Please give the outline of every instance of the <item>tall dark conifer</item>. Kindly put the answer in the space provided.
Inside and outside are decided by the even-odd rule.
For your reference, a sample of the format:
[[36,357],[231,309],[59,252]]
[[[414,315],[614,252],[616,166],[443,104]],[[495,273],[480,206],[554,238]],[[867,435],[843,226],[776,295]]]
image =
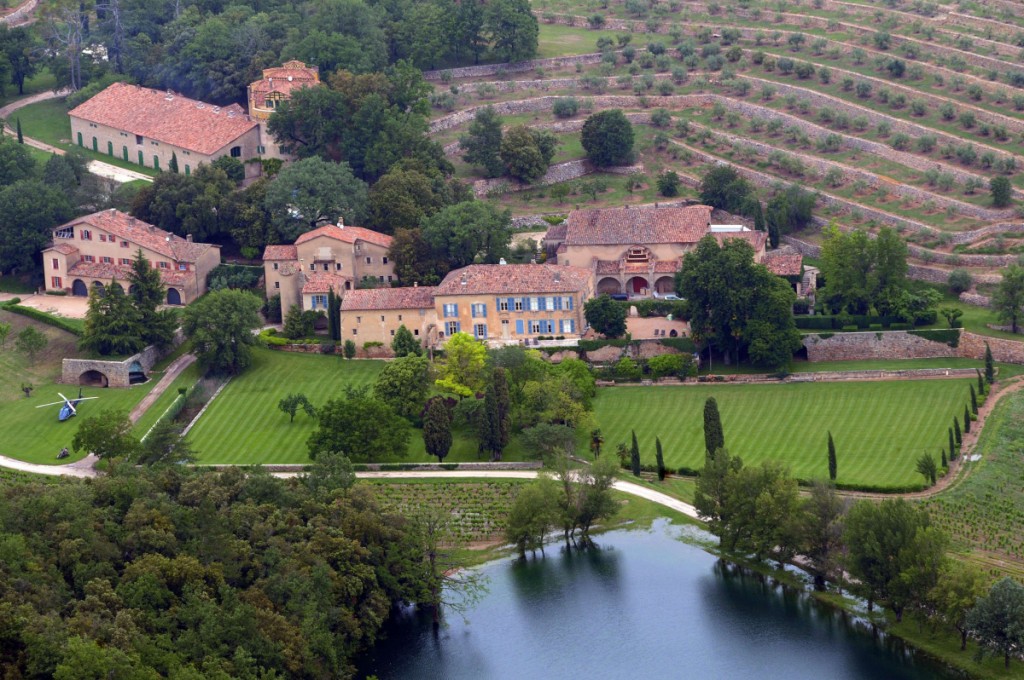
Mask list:
[[994,383],[995,376],[993,356],[988,341],[984,344],[986,348],[984,362],[985,360],[985,379],[988,384]]
[[656,454],[657,472],[659,481],[664,481],[666,474],[666,470],[663,457],[662,445],[660,441],[660,438],[656,437]]
[[829,478],[831,481],[835,481],[837,476],[837,465],[836,450],[831,432],[829,430],[828,435],[828,441],[827,445],[828,451],[828,458]]
[[978,411],[977,395],[975,389],[973,385],[970,385],[971,409],[973,414],[977,415]]
[[969,409],[965,404],[964,413],[964,433],[970,433],[971,425],[971,421]]
[[716,399],[710,396],[705,402],[704,411],[704,430],[705,446],[707,454],[713,457],[719,449],[725,448],[724,434]]
[[949,457],[950,461],[956,460],[956,454],[954,434],[952,428],[948,428],[948,439]]
[[958,418],[954,415],[953,426],[954,436],[956,445],[959,446],[962,444],[962,436],[961,429]]
[[635,431],[632,431],[631,454],[631,470],[635,477],[640,477],[641,473],[640,453]]

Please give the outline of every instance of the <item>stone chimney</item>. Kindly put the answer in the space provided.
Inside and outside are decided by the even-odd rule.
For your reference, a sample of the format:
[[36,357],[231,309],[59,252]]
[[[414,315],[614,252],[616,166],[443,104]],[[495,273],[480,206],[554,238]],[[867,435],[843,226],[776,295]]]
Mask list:
[[193,242],[193,235],[191,234],[187,234],[186,237],[186,241],[189,242]]

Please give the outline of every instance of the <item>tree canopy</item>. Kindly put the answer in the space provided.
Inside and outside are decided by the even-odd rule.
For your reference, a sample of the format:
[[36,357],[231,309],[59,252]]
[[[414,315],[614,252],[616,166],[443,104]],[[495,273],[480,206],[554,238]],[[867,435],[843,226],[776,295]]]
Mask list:
[[632,125],[620,109],[597,112],[586,119],[581,132],[581,142],[589,160],[599,167],[625,165],[633,162],[633,151],[634,135]]
[[258,313],[262,305],[259,298],[247,291],[225,289],[211,292],[185,308],[183,315],[183,331],[191,341],[198,361],[208,372],[237,375],[251,363],[251,349],[258,343],[253,331],[262,324]]

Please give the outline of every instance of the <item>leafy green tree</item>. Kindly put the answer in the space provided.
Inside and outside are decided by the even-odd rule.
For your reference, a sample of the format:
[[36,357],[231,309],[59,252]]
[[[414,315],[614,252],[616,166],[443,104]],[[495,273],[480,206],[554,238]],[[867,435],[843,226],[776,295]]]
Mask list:
[[801,534],[803,538],[802,552],[807,558],[814,576],[815,587],[820,590],[824,589],[827,578],[840,567],[840,559],[843,547],[843,528],[847,504],[836,492],[833,484],[816,481],[811,484],[809,495],[804,500],[800,519],[802,523]]
[[449,453],[452,443],[452,434],[451,430],[452,420],[451,412],[443,397],[434,397],[428,400],[423,420],[423,436],[427,453],[438,458],[440,464]]
[[196,456],[188,439],[182,436],[182,426],[169,419],[161,419],[143,438],[134,458],[136,464],[153,466],[158,465],[180,465],[193,462]]
[[183,329],[186,337],[192,341],[194,351],[201,367],[210,372],[221,374],[237,375],[251,364],[252,347],[258,343],[253,331],[261,325],[259,311],[261,306],[260,299],[247,291],[224,289],[211,292],[185,308],[183,315]]
[[273,218],[283,239],[290,242],[303,232],[328,223],[335,223],[341,220],[349,224],[361,224],[367,215],[367,185],[355,177],[347,163],[335,163],[317,158],[309,158],[297,161],[286,166],[267,188],[265,204]]
[[743,466],[742,460],[729,454],[728,449],[720,448],[713,454],[705,453],[705,463],[697,480],[694,499],[694,505],[701,519],[708,523],[708,530],[720,538],[720,546],[724,546],[724,535],[725,529],[732,519],[728,502],[727,484],[730,476],[735,475]]
[[314,333],[314,320],[310,315],[306,314],[298,304],[292,304],[285,316],[282,334],[289,339],[298,339],[311,337]]
[[219,238],[234,226],[229,218],[234,215],[234,211],[225,209],[232,204],[236,185],[223,171],[210,165],[202,164],[190,175],[161,173],[153,181],[138,191],[132,201],[131,213],[139,219],[181,236],[191,235],[197,240],[204,241]]
[[713,397],[708,397],[705,402],[703,413],[703,428],[705,444],[705,449],[708,456],[714,458],[719,450],[725,448],[724,432],[718,407],[717,400]]
[[300,408],[311,418],[316,418],[316,410],[315,408],[304,393],[290,393],[279,401],[277,408],[290,417],[290,423],[294,422],[294,418]]
[[529,452],[531,457],[543,460],[546,464],[550,465],[561,456],[573,456],[576,450],[577,440],[576,429],[566,425],[543,422],[522,430],[519,440],[524,450]]
[[5,348],[6,342],[10,334],[13,326],[9,323],[4,322],[0,322],[0,349]]
[[460,147],[464,150],[463,161],[483,169],[485,177],[492,178],[501,176],[505,169],[505,164],[500,155],[500,151],[502,144],[502,120],[490,105],[477,111],[466,135],[460,138]]
[[657,472],[659,481],[664,481],[666,474],[666,470],[664,462],[662,447],[660,440],[660,438],[656,437],[656,456]]
[[984,359],[985,364],[984,368],[985,374],[985,382],[990,385],[994,383],[995,379],[995,372],[994,361],[990,346],[987,341],[985,344],[986,349]]
[[602,334],[609,338],[618,338],[626,333],[626,309],[614,301],[606,293],[588,300],[584,304],[584,315],[588,325],[597,332]]
[[1001,175],[990,179],[990,189],[993,206],[997,208],[1004,208],[1012,204],[1012,189],[1011,184],[1008,178]]
[[968,637],[971,631],[968,624],[968,617],[978,600],[986,594],[988,580],[984,572],[971,564],[949,559],[945,566],[938,583],[929,595],[929,599],[934,603],[936,614],[959,633],[961,642],[961,652],[966,649]]
[[665,197],[676,197],[679,193],[680,183],[680,179],[677,173],[671,170],[668,170],[658,175],[657,182],[657,186],[660,194]]
[[563,522],[563,532],[567,544],[579,532],[583,544],[589,543],[589,531],[595,522],[612,517],[616,514],[618,505],[612,495],[612,488],[618,469],[618,464],[613,457],[606,456],[596,460],[593,464],[580,469],[572,468],[568,455],[559,455],[553,461],[557,480],[562,491],[559,503]]
[[588,117],[581,130],[581,142],[589,160],[597,167],[604,167],[630,164],[633,160],[634,131],[631,124],[620,109],[600,111]]
[[706,172],[702,178],[699,190],[699,196],[701,203],[731,212],[738,212],[753,195],[753,188],[746,180],[741,177],[733,167],[722,165],[715,165]]
[[532,129],[524,125],[520,125],[508,129],[500,143],[499,155],[506,171],[511,177],[526,183],[532,183],[542,178],[547,171],[558,145],[558,139],[550,132]]
[[979,599],[967,618],[967,626],[978,640],[981,647],[989,652],[1003,656],[1005,668],[1009,668],[1011,657],[1019,653],[1024,645],[1024,627],[1021,623],[1024,619],[1024,586],[1009,577],[1005,577],[993,585],[986,596]]
[[421,229],[423,239],[440,258],[447,259],[451,268],[463,267],[478,261],[496,265],[507,253],[512,231],[510,212],[480,201],[468,201],[444,208],[424,221]]
[[967,270],[958,268],[951,271],[948,280],[948,284],[951,291],[958,296],[972,287],[973,283],[973,278]]
[[423,347],[403,323],[397,330],[391,344],[391,347],[396,357],[415,356],[420,356],[423,351]]
[[46,247],[51,240],[53,227],[65,222],[73,216],[73,209],[68,197],[59,187],[49,186],[35,179],[24,179],[5,185],[0,182],[0,217],[0,272],[30,272],[38,269],[38,253]]
[[828,462],[829,478],[833,483],[836,479],[837,475],[837,466],[836,449],[831,432],[829,430],[828,435]]
[[325,453],[320,455],[314,463],[308,467],[308,472],[299,476],[301,480],[315,498],[330,497],[336,490],[349,490],[356,481],[351,462],[347,456],[339,453],[331,454]]
[[355,342],[350,339],[346,339],[343,345],[343,354],[345,358],[350,360],[354,358],[357,352],[357,348]]
[[992,306],[1001,320],[1010,324],[1012,333],[1017,333],[1020,320],[1024,312],[1024,267],[1015,264],[1009,266],[1002,271],[1002,278],[992,298]]
[[24,85],[26,80],[36,73],[40,61],[37,57],[38,51],[34,36],[26,26],[12,27],[6,26],[0,27],[0,47],[3,51],[10,66],[10,78],[12,83],[17,86],[19,95],[24,95]]
[[487,347],[468,334],[459,332],[451,336],[444,345],[445,357],[440,368],[440,378],[434,382],[440,389],[453,393],[461,397],[471,396],[482,390],[486,382]]
[[127,276],[128,295],[134,306],[144,342],[164,349],[171,345],[178,325],[176,314],[171,310],[158,310],[164,301],[164,288],[158,270],[150,266],[141,249],[137,249]]
[[543,554],[545,538],[548,532],[560,523],[562,518],[559,506],[559,488],[551,478],[544,476],[522,487],[510,509],[505,531],[506,540],[515,545],[521,558],[525,558],[525,554],[528,549],[534,553],[539,549]]
[[924,452],[921,457],[916,460],[916,469],[925,479],[926,483],[933,486],[936,482],[937,474],[937,465],[933,455]]
[[391,407],[394,412],[413,423],[418,422],[431,386],[431,364],[425,356],[409,355],[387,362],[378,375],[373,388],[374,397]]
[[533,14],[527,0],[497,0],[486,5],[483,17],[484,32],[490,39],[495,53],[501,61],[508,62],[522,61],[532,59],[536,54],[538,45],[539,27],[537,19]]
[[15,342],[15,349],[28,357],[30,363],[34,365],[37,355],[45,349],[49,342],[47,336],[38,330],[33,326],[26,326],[17,334]]
[[328,400],[318,411],[319,426],[308,439],[307,444],[311,458],[315,460],[322,454],[344,454],[354,461],[375,462],[394,457],[406,457],[411,429],[409,423],[384,402],[371,397],[368,388],[347,388],[344,398]]
[[6,137],[0,137],[0,185],[6,186],[16,182],[35,178],[37,174],[37,165],[35,160],[23,146]]
[[457,180],[449,180],[439,173],[428,174],[426,170],[418,165],[414,168],[401,163],[393,167],[369,189],[369,226],[385,233],[396,234],[400,230],[418,228],[423,220],[447,205],[471,199],[472,195],[467,185]]
[[138,311],[120,284],[115,280],[101,290],[94,287],[90,292],[84,332],[78,344],[81,349],[95,352],[101,355],[130,355],[140,351],[146,346],[142,336],[143,332]]
[[133,433],[133,426],[126,411],[113,409],[103,409],[93,416],[87,418],[81,423],[72,440],[72,448],[77,452],[81,451],[94,454],[102,460],[131,459],[139,449],[140,443]]

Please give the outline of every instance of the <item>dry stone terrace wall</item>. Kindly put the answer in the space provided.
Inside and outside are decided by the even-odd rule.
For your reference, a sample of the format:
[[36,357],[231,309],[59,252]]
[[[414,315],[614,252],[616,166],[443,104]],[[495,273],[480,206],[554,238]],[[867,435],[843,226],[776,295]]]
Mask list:
[[984,359],[986,342],[991,349],[994,361],[1019,364],[1024,363],[1024,342],[988,337],[964,331],[961,335],[959,349],[962,357],[980,359]]
[[[596,171],[595,167],[587,160],[575,160],[551,166],[542,178],[531,184],[527,184],[508,178],[498,178],[486,180],[479,180],[473,183],[474,194],[478,197],[484,197],[495,191],[522,191],[542,186],[574,180]],[[637,165],[603,168],[602,171],[617,174],[640,174],[644,172],[644,167],[641,163]]]
[[972,305],[984,307],[991,307],[991,299],[987,296],[974,293],[964,292],[959,295],[960,301]]
[[78,385],[83,374],[92,371],[100,373],[106,378],[108,387],[130,387],[130,369],[137,361],[145,372],[149,372],[159,359],[161,354],[155,346],[149,346],[141,352],[122,360],[104,360],[64,358],[62,362],[62,373],[60,382],[67,384]]
[[825,339],[816,334],[804,335],[803,344],[807,350],[809,362],[887,359],[949,358],[959,357],[958,348],[954,348],[942,342],[938,342],[910,334],[904,331],[891,331],[887,332],[870,332],[836,333]]

